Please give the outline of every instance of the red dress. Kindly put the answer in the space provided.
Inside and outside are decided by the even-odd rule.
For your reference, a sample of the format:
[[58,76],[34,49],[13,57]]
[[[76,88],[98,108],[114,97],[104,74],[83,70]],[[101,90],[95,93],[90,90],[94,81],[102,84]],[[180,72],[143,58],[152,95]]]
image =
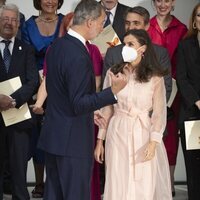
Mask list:
[[[159,26],[155,15],[150,21],[150,26],[148,32],[151,39],[153,43],[160,45],[166,48],[168,51],[170,57],[171,63],[171,70],[172,76],[175,80],[176,78],[176,53],[179,42],[185,35],[187,31],[187,27],[175,17],[173,16],[172,20],[167,29],[163,32],[161,30]],[[176,161],[178,149],[178,119],[180,100],[178,93],[171,107],[174,112],[175,116],[175,117],[167,122],[167,128],[168,134],[164,139],[164,141],[167,152],[169,163],[171,165],[176,165]]]

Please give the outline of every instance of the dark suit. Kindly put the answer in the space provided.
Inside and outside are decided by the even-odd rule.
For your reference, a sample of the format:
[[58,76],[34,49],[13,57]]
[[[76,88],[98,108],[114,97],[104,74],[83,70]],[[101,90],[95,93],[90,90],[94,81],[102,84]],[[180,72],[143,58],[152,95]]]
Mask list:
[[197,37],[193,37],[186,39],[181,42],[178,48],[177,59],[177,82],[178,86],[181,96],[181,105],[179,119],[180,134],[184,156],[185,161],[187,178],[188,192],[189,200],[196,200],[200,199],[200,195],[199,191],[200,185],[200,150],[186,150],[185,136],[184,125],[184,121],[195,119],[200,119],[200,111],[195,104],[196,101],[200,100],[200,49]]
[[93,157],[94,137],[93,111],[94,111],[106,105],[115,103],[116,101],[110,87],[99,93],[95,93],[95,79],[91,60],[88,52],[85,46],[77,39],[67,34],[65,37],[57,39],[53,44],[48,52],[47,59],[48,72],[46,78],[47,91],[48,95],[47,105],[45,118],[40,137],[38,147],[47,152],[46,157],[47,180],[46,182],[44,199],[86,200],[90,199],[90,181]]
[[[0,117],[0,127],[1,153],[1,158],[0,162],[2,166],[1,165],[0,178],[0,184],[2,184],[3,168],[5,152],[9,157],[10,170],[11,174],[12,182],[12,187],[13,199],[29,199],[28,192],[26,188],[26,174],[28,158],[29,148],[29,130],[32,126],[34,120],[32,119],[21,122],[7,127],[5,127],[2,117]],[[6,73],[4,64],[1,54],[0,57],[0,82],[19,76],[22,83],[22,87],[12,94],[11,93],[11,97],[16,100],[16,108],[18,108],[26,102],[30,101],[33,94],[37,91],[38,81],[38,73],[36,69],[35,62],[34,52],[32,48],[28,45],[24,43],[16,38],[14,44],[10,65],[8,73]],[[0,189],[0,195],[2,195],[2,186]]]
[[116,11],[114,18],[113,24],[112,25],[114,29],[121,41],[123,41],[123,38],[126,31],[125,30],[124,15],[125,15],[127,10],[129,7],[125,5],[118,3]]
[[[104,63],[102,78],[104,80],[106,73],[109,68],[115,64],[118,64],[123,62],[122,54],[121,54],[123,46],[123,44],[116,46],[108,49],[105,56]],[[170,65],[171,67],[169,56],[167,50],[164,48],[155,44],[153,44],[153,45],[158,61],[162,67],[166,68],[170,70]],[[171,93],[172,87],[172,81],[171,74],[169,74],[164,77],[166,91],[166,95],[167,101],[169,98]]]
[[[114,20],[112,25],[114,29],[121,41],[123,41],[123,38],[126,31],[125,30],[125,26],[124,15],[125,15],[127,10],[129,7],[120,3],[118,3],[116,10],[115,17],[114,15]],[[101,4],[101,1],[100,2]]]

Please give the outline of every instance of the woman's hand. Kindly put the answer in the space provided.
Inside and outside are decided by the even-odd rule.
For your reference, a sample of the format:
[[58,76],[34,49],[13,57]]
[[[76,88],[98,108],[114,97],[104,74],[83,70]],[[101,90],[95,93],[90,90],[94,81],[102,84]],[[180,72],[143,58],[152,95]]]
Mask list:
[[195,104],[198,108],[200,111],[200,100],[199,100],[195,102]]
[[39,114],[40,115],[44,114],[44,110],[42,106],[36,104],[28,106],[33,109],[32,110],[35,114]]
[[94,113],[94,122],[98,127],[102,129],[106,129],[107,127],[107,123],[105,118],[100,111],[101,110],[96,110]]
[[103,140],[99,139],[97,139],[97,143],[94,151],[94,156],[96,161],[102,164],[104,160],[104,153]]
[[155,153],[157,142],[153,141],[151,141],[147,146],[146,150],[144,152],[145,156],[144,161],[148,161],[154,158],[155,154]]

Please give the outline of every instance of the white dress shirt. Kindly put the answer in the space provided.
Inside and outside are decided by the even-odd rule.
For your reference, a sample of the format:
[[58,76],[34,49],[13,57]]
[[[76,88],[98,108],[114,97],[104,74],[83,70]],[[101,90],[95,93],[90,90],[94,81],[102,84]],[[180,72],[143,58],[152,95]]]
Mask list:
[[71,35],[71,36],[76,38],[81,41],[84,45],[85,46],[86,45],[86,41],[84,37],[75,31],[70,28],[68,31],[68,34]]
[[[3,59],[3,52],[5,47],[5,43],[2,42],[2,40],[7,40],[5,39],[0,36],[0,49],[2,57]],[[12,54],[12,53],[14,45],[15,37],[14,37],[10,39],[11,43],[10,41],[9,48],[8,46],[11,56]]]

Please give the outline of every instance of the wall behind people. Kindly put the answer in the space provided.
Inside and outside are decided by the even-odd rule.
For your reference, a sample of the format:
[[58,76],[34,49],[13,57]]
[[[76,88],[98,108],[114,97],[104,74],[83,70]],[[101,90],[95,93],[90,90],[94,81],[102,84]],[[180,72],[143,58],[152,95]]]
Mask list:
[[[180,20],[187,25],[188,25],[189,17],[191,14],[193,7],[200,1],[198,0],[176,0],[176,4],[175,9],[172,13],[174,15]],[[32,15],[38,15],[38,11],[34,9],[32,0],[28,0],[25,4],[23,0],[7,0],[7,3],[13,3],[17,5],[22,13],[25,15],[26,19],[27,19]],[[151,16],[155,15],[155,11],[152,5],[150,0],[119,0],[120,3],[125,4],[132,7],[138,5],[142,6],[149,10]],[[179,147],[179,151],[177,164],[175,174],[175,180],[178,181],[184,181],[186,180],[185,176],[185,172],[183,159],[181,147],[180,149]],[[74,9],[76,5],[79,0],[64,0],[64,3],[62,7],[62,8],[58,11],[64,14]],[[29,164],[28,177],[28,182],[33,182],[34,180],[33,168],[30,162]]]
[[[195,4],[196,4],[200,1],[198,0],[176,0],[176,4],[174,12],[171,14],[173,14],[184,23],[187,24],[188,24],[188,20],[192,10]],[[20,10],[26,17],[26,19],[30,17],[30,16],[34,14],[38,14],[38,11],[35,10],[33,6],[33,2],[32,0],[28,0],[25,4],[23,0],[7,0],[8,3],[14,3],[19,6]],[[131,7],[138,5],[142,6],[149,10],[149,11],[152,17],[155,13],[155,12],[152,5],[150,0],[119,0],[120,3],[127,5]],[[64,3],[62,7],[59,12],[63,13],[64,14],[74,9],[76,5],[79,0],[64,0]]]

